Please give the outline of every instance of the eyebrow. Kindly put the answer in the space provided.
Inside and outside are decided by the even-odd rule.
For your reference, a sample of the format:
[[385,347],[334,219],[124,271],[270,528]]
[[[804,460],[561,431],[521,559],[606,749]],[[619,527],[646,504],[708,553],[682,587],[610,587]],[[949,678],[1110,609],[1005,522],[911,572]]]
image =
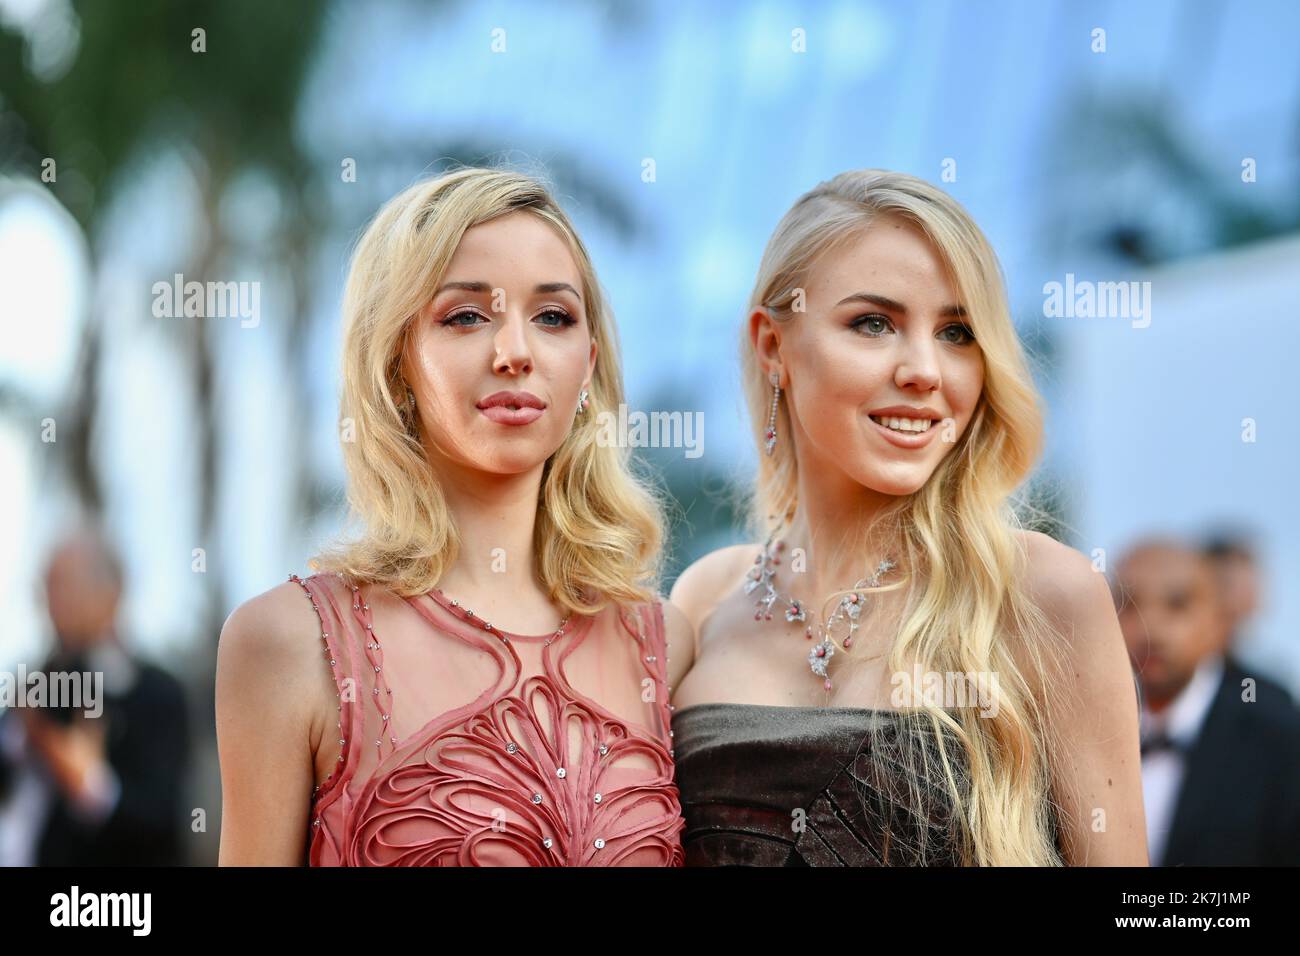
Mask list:
[[[492,287],[488,283],[480,281],[454,281],[443,284],[436,292],[435,296],[447,290],[460,290],[478,293],[488,293],[492,291]],[[567,291],[574,295],[581,303],[583,297],[570,284],[563,282],[539,283],[534,289],[534,293],[550,293]]]
[[[839,302],[837,306],[856,301],[871,303],[901,314],[905,314],[909,311],[904,304],[885,296],[867,292],[859,292],[850,295]],[[939,315],[943,317],[950,317],[963,318],[967,317],[967,311],[962,305],[948,305],[939,310]]]

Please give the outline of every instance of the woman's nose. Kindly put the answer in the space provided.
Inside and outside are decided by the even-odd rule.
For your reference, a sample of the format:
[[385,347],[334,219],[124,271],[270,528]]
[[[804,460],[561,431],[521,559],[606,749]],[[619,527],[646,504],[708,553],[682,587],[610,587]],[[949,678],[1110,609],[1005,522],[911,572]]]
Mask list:
[[896,384],[901,388],[909,385],[929,391],[937,390],[942,382],[936,346],[932,341],[906,343],[896,371]]
[[494,363],[494,372],[521,374],[532,370],[532,359],[525,327],[523,317],[511,316],[504,321],[495,338],[496,353]]

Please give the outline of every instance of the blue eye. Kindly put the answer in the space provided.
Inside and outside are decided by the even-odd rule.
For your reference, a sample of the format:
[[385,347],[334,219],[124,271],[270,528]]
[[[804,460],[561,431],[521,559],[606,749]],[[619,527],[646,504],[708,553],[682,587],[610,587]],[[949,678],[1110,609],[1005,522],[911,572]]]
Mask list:
[[448,315],[440,324],[443,326],[467,327],[477,322],[461,322],[460,320],[466,318],[476,320],[484,318],[480,314],[472,310],[463,310]]
[[539,320],[545,317],[552,317],[558,320],[557,322],[544,322],[540,324],[555,328],[568,327],[574,325],[577,320],[562,310],[554,309],[549,309],[538,316]]
[[968,344],[975,341],[974,333],[967,325],[961,324],[953,324],[942,330],[941,335],[950,331],[956,331],[960,333],[960,337],[948,340],[960,345]]
[[867,335],[874,337],[878,336],[884,333],[884,329],[876,331],[874,326],[867,328],[868,323],[881,322],[888,325],[889,321],[888,317],[878,314],[871,314],[857,318],[851,325],[851,327],[862,332]]

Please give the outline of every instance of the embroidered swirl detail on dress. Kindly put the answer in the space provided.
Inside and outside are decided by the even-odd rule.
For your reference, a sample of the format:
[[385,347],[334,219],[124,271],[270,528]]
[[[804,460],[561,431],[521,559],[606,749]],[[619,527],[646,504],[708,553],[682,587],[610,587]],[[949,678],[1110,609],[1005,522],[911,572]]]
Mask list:
[[[474,866],[479,865],[570,866],[607,865],[681,866],[683,857],[679,837],[680,808],[673,783],[672,763],[658,742],[630,732],[627,727],[559,694],[543,676],[526,679],[520,695],[503,697],[456,728],[414,747],[411,758],[366,790],[354,808],[358,820],[345,862],[352,865]],[[649,759],[653,770],[619,765],[633,754]],[[575,721],[581,726],[577,751],[571,749],[570,732]]]

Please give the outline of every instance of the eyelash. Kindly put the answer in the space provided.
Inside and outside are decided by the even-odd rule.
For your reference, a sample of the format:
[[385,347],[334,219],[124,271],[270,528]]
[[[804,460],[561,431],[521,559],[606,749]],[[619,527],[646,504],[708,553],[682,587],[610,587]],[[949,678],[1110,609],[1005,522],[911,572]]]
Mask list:
[[[473,309],[462,309],[448,314],[439,324],[445,327],[458,327],[467,328],[478,323],[462,324],[455,320],[465,316],[472,316],[480,318],[484,318],[479,312]],[[539,313],[538,317],[552,315],[559,316],[562,321],[557,324],[545,325],[549,328],[567,328],[576,324],[577,320],[562,309],[551,308]]]
[[[966,341],[955,342],[951,344],[962,345],[975,343],[975,337],[972,329],[964,323],[954,323],[944,328],[941,332],[951,329],[960,329],[967,338]],[[851,328],[857,330],[870,319],[880,319],[886,322],[890,322],[889,317],[879,314],[870,314],[859,317],[851,323]],[[878,337],[881,333],[862,332],[870,337]]]

